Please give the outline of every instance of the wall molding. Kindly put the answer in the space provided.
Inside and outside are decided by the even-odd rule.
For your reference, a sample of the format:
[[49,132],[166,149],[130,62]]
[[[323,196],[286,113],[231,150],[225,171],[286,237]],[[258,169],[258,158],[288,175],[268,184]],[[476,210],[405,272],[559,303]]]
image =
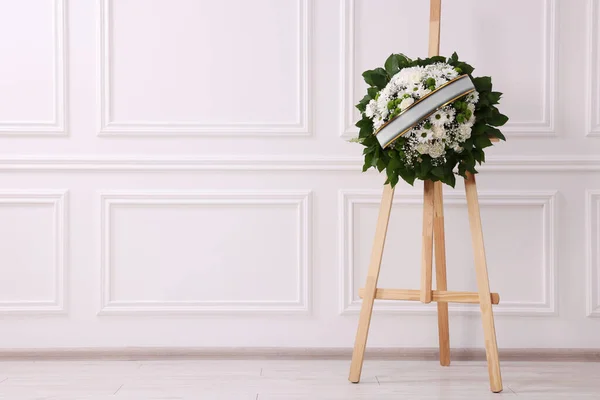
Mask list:
[[[479,203],[484,206],[489,205],[507,206],[534,205],[542,207],[543,219],[543,246],[542,250],[544,293],[540,302],[503,301],[493,309],[497,315],[517,315],[521,316],[544,315],[556,315],[557,310],[556,253],[555,232],[556,218],[555,203],[556,191],[479,191]],[[354,219],[353,212],[355,204],[380,204],[381,192],[370,190],[340,190],[339,195],[339,265],[340,315],[359,313],[361,301],[355,299],[354,287],[353,232]],[[424,315],[435,314],[437,309],[435,304],[416,304],[412,302],[376,302],[374,312],[396,313]],[[422,193],[414,191],[408,192],[403,191],[395,194],[393,206],[422,204]],[[466,205],[465,195],[454,191],[444,193],[444,205]],[[479,313],[479,308],[475,305],[449,304],[450,312],[464,314]]]
[[587,54],[588,60],[588,79],[587,102],[586,135],[592,137],[596,137],[600,136],[600,106],[599,102],[600,98],[600,44],[598,19],[600,18],[600,5],[598,0],[588,0],[588,13],[587,26],[588,50]]
[[98,95],[97,104],[98,136],[134,136],[138,137],[157,136],[179,137],[210,136],[220,136],[266,137],[270,136],[287,137],[308,136],[312,135],[311,119],[312,115],[310,101],[311,96],[310,69],[311,45],[311,25],[312,21],[311,6],[312,0],[296,0],[298,15],[298,30],[297,35],[298,57],[300,65],[297,78],[297,86],[299,94],[297,101],[297,121],[282,124],[268,123],[207,124],[200,121],[192,122],[170,121],[153,122],[149,121],[137,121],[121,122],[113,121],[111,115],[111,53],[111,5],[113,0],[98,0],[98,62],[97,91]]
[[[21,349],[7,348],[0,349],[0,359],[5,360],[122,360],[133,361],[171,359],[278,359],[350,360],[353,348],[347,347],[156,347],[126,347],[110,348],[100,347],[98,348],[25,348]],[[499,349],[500,358],[504,361],[586,362],[591,361],[596,362],[600,361],[600,349],[566,348],[503,348]],[[411,347],[399,348],[393,347],[381,348],[368,347],[365,354],[370,360],[439,361],[439,350],[435,348],[421,348]],[[451,359],[457,361],[485,361],[485,350],[481,348],[452,348]]]
[[[62,172],[93,171],[99,172],[124,171],[135,173],[150,172],[217,171],[275,171],[279,172],[298,171],[345,171],[360,174],[364,160],[359,156],[302,155],[276,156],[265,155],[257,156],[224,155],[216,156],[158,156],[136,155],[115,156],[89,155],[38,155],[0,156],[0,172],[23,172],[28,171],[51,172],[58,171]],[[564,155],[547,155],[545,156],[506,156],[486,157],[486,163],[477,168],[482,172],[516,173],[521,172],[554,173],[600,172],[600,156]],[[377,174],[373,169],[368,174]]]
[[67,135],[67,121],[68,107],[67,98],[68,94],[67,85],[67,17],[66,0],[53,0],[54,8],[53,18],[54,50],[54,58],[53,62],[54,68],[54,96],[53,100],[54,118],[50,121],[0,121],[0,136],[63,136]]
[[587,190],[586,195],[585,220],[586,222],[586,313],[588,317],[600,317],[600,190]]
[[1,190],[0,195],[0,207],[11,206],[28,206],[51,205],[53,209],[53,237],[54,259],[53,264],[54,274],[54,298],[46,301],[29,301],[25,300],[11,301],[0,301],[0,315],[24,314],[33,315],[62,314],[66,312],[67,284],[66,276],[67,264],[66,254],[68,254],[67,243],[67,212],[68,190]]
[[[557,53],[558,45],[556,23],[556,0],[543,0],[544,28],[543,58],[544,58],[542,75],[543,79],[542,105],[543,116],[541,121],[526,121],[514,122],[510,121],[501,130],[506,133],[510,133],[510,137],[532,137],[537,138],[541,137],[556,136],[555,127],[556,104],[557,68],[558,62]],[[351,80],[355,77],[354,64],[355,58],[354,37],[356,32],[355,21],[355,0],[341,0],[341,50],[340,59],[341,69],[340,73],[341,79],[340,87],[342,88],[341,137],[348,139],[357,136],[358,131],[354,124],[353,112],[354,106],[354,86]]]
[[[101,307],[98,315],[130,315],[213,314],[247,314],[262,313],[309,314],[311,307],[311,266],[312,262],[311,243],[311,205],[312,191],[258,191],[240,192],[218,191],[182,191],[162,192],[140,191],[125,191],[123,192],[100,192],[100,233]],[[297,299],[293,301],[275,301],[271,300],[257,301],[126,301],[128,302],[111,300],[112,284],[112,253],[110,244],[112,239],[111,226],[111,210],[118,205],[136,206],[159,205],[185,206],[220,205],[237,205],[241,206],[264,205],[295,205],[297,209],[296,217],[298,226],[297,237],[298,258],[297,263]]]

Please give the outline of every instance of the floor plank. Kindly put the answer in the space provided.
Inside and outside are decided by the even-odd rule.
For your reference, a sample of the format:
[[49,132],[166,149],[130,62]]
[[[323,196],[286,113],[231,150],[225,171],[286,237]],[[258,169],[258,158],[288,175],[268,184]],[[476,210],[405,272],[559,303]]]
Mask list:
[[400,398],[426,400],[472,400],[521,398],[526,399],[600,399],[600,363],[557,362],[553,363],[531,362],[504,362],[502,366],[505,391],[500,394],[490,394],[485,362],[455,362],[449,367],[440,367],[436,361],[366,361],[360,384],[352,384],[347,381],[349,360],[161,360],[155,361],[0,361],[0,399],[31,400],[265,400],[395,400]]

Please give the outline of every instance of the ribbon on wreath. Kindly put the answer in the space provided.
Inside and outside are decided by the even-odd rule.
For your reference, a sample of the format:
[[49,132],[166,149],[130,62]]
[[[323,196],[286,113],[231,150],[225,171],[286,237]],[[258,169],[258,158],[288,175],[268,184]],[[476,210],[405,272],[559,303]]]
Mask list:
[[475,87],[468,75],[462,75],[442,85],[433,91],[417,100],[398,115],[384,124],[375,133],[377,139],[382,147],[385,148],[397,139],[408,132],[416,125],[436,112],[436,111],[470,93],[475,91]]

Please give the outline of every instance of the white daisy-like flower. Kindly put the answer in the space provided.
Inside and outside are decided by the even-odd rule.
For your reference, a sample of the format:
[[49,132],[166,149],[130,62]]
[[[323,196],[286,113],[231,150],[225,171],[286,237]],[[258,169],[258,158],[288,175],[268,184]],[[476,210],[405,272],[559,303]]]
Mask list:
[[389,112],[387,105],[389,101],[389,98],[382,96],[381,95],[377,101],[377,105],[376,113],[383,118],[387,117],[387,116]]
[[436,158],[441,157],[444,153],[445,148],[443,143],[438,141],[429,147],[429,154],[432,158]]
[[447,76],[447,78],[451,80],[459,76],[458,72],[453,68],[451,67],[449,68],[443,68],[443,74]]
[[469,103],[468,102],[467,107],[473,114],[475,111],[475,104],[471,103]]
[[414,135],[419,143],[429,143],[434,138],[432,129],[419,128],[421,129],[415,129],[412,131]]
[[475,116],[474,112],[472,112],[471,117],[469,119],[466,123],[466,124],[470,124],[468,125],[473,126],[475,122]]
[[422,85],[420,85],[416,86],[416,90],[415,91],[413,86],[413,90],[410,92],[414,95],[418,97],[416,98],[421,98],[430,93],[432,91]]
[[422,80],[425,70],[424,68],[419,66],[412,67],[403,69],[397,73],[394,77],[394,81],[402,83],[406,85],[413,84]]
[[435,80],[435,87],[438,88],[443,85],[447,83],[449,81],[445,78],[439,77],[436,77]]
[[479,100],[479,93],[476,91],[474,91],[467,97],[467,101],[473,103],[477,103]]
[[408,81],[411,83],[415,84],[420,83],[423,79],[423,71],[419,69],[412,71],[408,77]]
[[379,117],[380,118],[376,118],[373,122],[374,130],[378,130],[385,122],[383,118]]
[[365,110],[365,114],[368,118],[372,118],[375,114],[377,111],[377,103],[373,98],[367,105]]
[[414,99],[411,97],[403,99],[400,103],[399,106],[402,111],[404,110],[414,103]]
[[429,117],[429,121],[430,121],[432,125],[442,127],[445,123],[449,122],[449,119],[447,113],[442,110],[437,110],[436,112]]

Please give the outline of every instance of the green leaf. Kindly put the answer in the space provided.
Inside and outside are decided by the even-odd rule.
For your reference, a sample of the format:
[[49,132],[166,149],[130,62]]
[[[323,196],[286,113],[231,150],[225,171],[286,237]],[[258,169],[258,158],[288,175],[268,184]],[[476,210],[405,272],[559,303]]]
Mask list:
[[379,91],[380,90],[376,87],[369,87],[367,90],[368,95],[373,99],[376,97]]
[[468,152],[469,150],[470,152],[473,147],[474,142],[472,141],[474,140],[472,136],[471,138],[465,141],[462,145],[462,147]]
[[396,74],[400,69],[399,60],[396,56],[396,54],[391,54],[386,61],[384,65],[385,69],[389,76],[392,76]]
[[493,126],[501,126],[505,124],[508,120],[508,117],[504,115],[499,113],[496,113],[491,116],[487,118],[487,123]]
[[457,53],[455,51],[449,59],[448,58],[448,63],[452,65],[455,63],[457,63],[459,58]]
[[372,157],[371,160],[371,166],[376,167],[379,161],[379,155],[377,151],[375,152],[374,152]]
[[466,165],[463,163],[459,163],[458,168],[458,174],[461,176],[466,178]]
[[363,150],[363,155],[366,155],[374,152],[376,148],[377,147],[368,147]]
[[436,63],[442,63],[446,62],[446,58],[442,56],[433,56],[429,58],[431,64]]
[[445,181],[443,182],[454,188],[456,183],[456,179],[454,173],[451,173],[445,177]]
[[478,92],[491,91],[492,88],[491,77],[479,77],[477,78],[473,78],[472,80]]
[[399,180],[399,178],[397,174],[395,174],[388,180],[391,182],[389,182],[392,188],[395,187]]
[[462,74],[464,74],[471,75],[474,70],[474,68],[470,65],[464,62],[458,62],[455,66],[455,67],[460,69]]
[[408,184],[413,185],[416,178],[415,171],[404,168],[399,168],[398,172],[401,178],[408,183]]
[[441,166],[437,166],[433,168],[432,167],[431,173],[436,177],[441,179],[444,178],[445,172],[443,167]]
[[359,102],[355,107],[361,112],[361,113],[365,111],[367,104],[370,102],[371,98],[369,95],[365,95]]
[[374,155],[373,153],[370,153],[365,156],[365,161],[363,167],[363,172],[364,172],[369,169],[372,165],[372,162]]
[[501,98],[502,94],[501,92],[490,92],[487,96],[489,103],[493,105],[494,104],[498,104]]
[[[362,119],[358,121],[355,125],[359,128],[359,138],[363,139],[367,139],[373,132],[373,125],[371,120],[367,117],[363,117]],[[369,146],[369,143],[365,143],[365,145]]]
[[480,135],[482,136],[477,136],[475,139],[475,145],[480,149],[486,148],[487,147],[492,146],[492,143],[488,137],[484,135]]
[[423,179],[425,179],[429,172],[431,171],[432,167],[431,160],[429,156],[423,156],[423,158],[420,165],[420,170],[419,177]]
[[397,158],[392,157],[389,162],[387,166],[387,170],[390,171],[392,171],[398,168],[401,164],[400,160]]
[[386,86],[389,81],[389,77],[386,71],[382,68],[378,68],[374,70],[369,70],[365,71],[362,75],[366,83],[370,85],[370,86],[374,86],[380,89],[382,89]]
[[481,164],[484,153],[482,149],[480,148],[474,148],[473,151],[473,156],[476,161],[480,164]]
[[505,137],[499,129],[492,127],[488,127],[487,132],[489,135],[500,139],[505,141],[506,139]]
[[361,128],[366,127],[370,125],[372,126],[372,120],[365,116],[356,122],[355,125],[356,127]]

